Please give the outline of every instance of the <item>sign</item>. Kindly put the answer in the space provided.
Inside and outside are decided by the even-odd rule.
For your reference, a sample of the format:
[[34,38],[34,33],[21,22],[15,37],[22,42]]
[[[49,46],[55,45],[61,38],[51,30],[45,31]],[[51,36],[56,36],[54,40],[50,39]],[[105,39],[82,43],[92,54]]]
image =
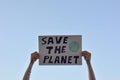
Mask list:
[[82,36],[80,35],[61,35],[57,36],[39,36],[39,51],[40,55],[39,64],[42,65],[81,65],[82,63],[81,53],[82,47]]

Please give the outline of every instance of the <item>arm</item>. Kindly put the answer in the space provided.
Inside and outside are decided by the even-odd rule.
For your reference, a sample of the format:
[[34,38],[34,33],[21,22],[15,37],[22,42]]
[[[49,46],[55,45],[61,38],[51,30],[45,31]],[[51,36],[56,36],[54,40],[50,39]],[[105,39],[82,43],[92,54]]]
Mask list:
[[90,53],[86,51],[82,51],[82,56],[84,56],[84,58],[86,61],[89,73],[89,80],[96,80],[95,77],[92,67],[90,60],[91,60],[91,53]]
[[39,53],[35,52],[31,54],[31,60],[27,69],[24,75],[23,80],[29,80],[32,67],[34,63],[38,58],[39,60]]

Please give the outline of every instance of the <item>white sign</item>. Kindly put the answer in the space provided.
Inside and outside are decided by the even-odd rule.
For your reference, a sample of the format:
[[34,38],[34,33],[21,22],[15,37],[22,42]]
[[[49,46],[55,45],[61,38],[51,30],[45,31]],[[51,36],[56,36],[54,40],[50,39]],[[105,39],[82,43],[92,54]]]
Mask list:
[[82,63],[81,53],[82,47],[82,39],[81,35],[72,35],[74,36],[68,35],[60,35],[58,36],[39,36],[39,51],[40,55],[39,64],[42,65],[81,65]]

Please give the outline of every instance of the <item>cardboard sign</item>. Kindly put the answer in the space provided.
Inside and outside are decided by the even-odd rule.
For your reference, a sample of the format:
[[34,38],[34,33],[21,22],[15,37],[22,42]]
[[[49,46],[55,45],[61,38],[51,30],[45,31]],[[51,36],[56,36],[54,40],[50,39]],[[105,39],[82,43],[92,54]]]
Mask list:
[[81,35],[61,35],[57,36],[39,36],[39,51],[40,55],[39,64],[42,65],[81,65],[82,63],[81,53],[82,47],[82,39]]

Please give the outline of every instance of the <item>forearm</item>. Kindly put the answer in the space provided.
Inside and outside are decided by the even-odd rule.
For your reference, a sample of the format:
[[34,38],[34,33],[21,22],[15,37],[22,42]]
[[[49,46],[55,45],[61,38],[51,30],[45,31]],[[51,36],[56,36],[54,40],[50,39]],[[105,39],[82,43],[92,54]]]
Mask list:
[[31,71],[33,64],[34,63],[30,63],[24,75],[23,80],[29,80]]
[[89,74],[89,80],[96,80],[95,77],[92,67],[90,61],[87,61],[87,63]]

